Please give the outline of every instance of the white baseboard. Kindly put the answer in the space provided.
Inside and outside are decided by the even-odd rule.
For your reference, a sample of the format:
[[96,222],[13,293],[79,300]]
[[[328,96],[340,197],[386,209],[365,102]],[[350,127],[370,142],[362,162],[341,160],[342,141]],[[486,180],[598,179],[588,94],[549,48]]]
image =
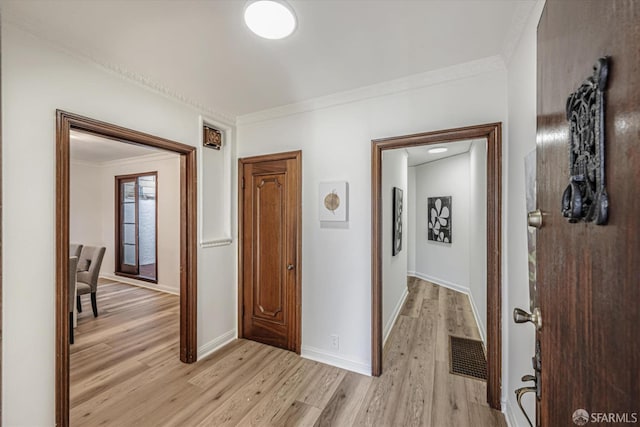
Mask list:
[[518,427],[517,421],[510,404],[509,405],[509,401],[502,401],[503,414],[505,415],[505,419],[508,427]]
[[334,353],[330,353],[323,350],[308,346],[302,346],[301,351],[301,357],[323,363],[340,368],[361,374],[371,376],[371,365],[365,362],[349,359],[338,355]]
[[485,343],[485,347],[486,345],[486,332],[481,322],[480,321],[481,317],[478,309],[475,303],[475,301],[470,292],[467,295],[470,302],[476,323],[483,343]]
[[403,294],[399,300],[398,303],[394,309],[391,316],[384,327],[383,332],[383,349],[387,340],[399,314],[408,296],[408,289],[409,288],[405,287]]
[[486,344],[486,332],[480,321],[479,311],[471,295],[470,289],[466,287],[421,273],[410,271],[408,275],[421,279],[452,290],[466,294],[470,302],[475,321],[482,340]]
[[197,359],[200,360],[206,357],[237,338],[237,334],[235,329],[234,329],[227,332],[203,345],[199,346],[197,354]]
[[414,272],[408,272],[408,276],[413,276],[450,289],[467,294],[469,294],[469,288],[441,279],[427,275],[422,273]]
[[179,295],[179,291],[172,287],[167,286],[160,284],[153,284],[143,281],[141,281],[121,276],[106,274],[100,274],[100,278],[124,283],[136,286],[154,290],[167,293],[174,295]]

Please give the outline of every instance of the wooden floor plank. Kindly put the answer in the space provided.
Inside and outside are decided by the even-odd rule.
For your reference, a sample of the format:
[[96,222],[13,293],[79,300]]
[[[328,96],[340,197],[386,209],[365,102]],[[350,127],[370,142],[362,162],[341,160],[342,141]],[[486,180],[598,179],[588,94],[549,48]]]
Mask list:
[[450,374],[448,363],[437,361],[435,367],[434,391],[432,408],[431,425],[442,427],[474,427],[482,424],[471,423],[464,380],[462,377]]
[[275,358],[273,362],[269,363],[253,378],[248,382],[201,422],[197,425],[202,426],[236,426],[246,413],[255,407],[273,388],[280,378],[291,375],[303,362],[298,356],[293,353],[282,350],[278,350],[284,353]]
[[274,386],[273,391],[269,393],[256,405],[239,421],[239,425],[250,426],[276,425],[275,422],[283,416],[284,412],[288,411],[290,406],[296,402],[296,398],[307,385],[309,378],[313,378],[324,367],[319,363],[307,360],[303,360],[298,369],[290,377],[284,377]]
[[409,289],[409,292],[407,297],[405,303],[401,309],[400,314],[406,316],[417,318],[419,317],[426,287],[421,285],[421,284],[418,280],[414,278],[410,278],[408,285]]
[[350,372],[346,374],[340,384],[336,389],[332,397],[322,411],[315,424],[316,427],[345,426],[354,425],[358,410],[361,406],[367,391],[372,381],[372,378]]
[[283,415],[270,425],[276,426],[289,427],[309,427],[314,426],[314,423],[322,411],[314,406],[297,401],[294,401],[288,408]]

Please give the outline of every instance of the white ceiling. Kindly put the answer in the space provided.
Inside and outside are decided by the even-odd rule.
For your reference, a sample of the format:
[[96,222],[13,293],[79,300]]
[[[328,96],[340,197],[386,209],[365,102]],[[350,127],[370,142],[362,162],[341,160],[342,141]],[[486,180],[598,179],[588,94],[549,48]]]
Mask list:
[[[467,140],[465,141],[460,141],[437,144],[407,148],[408,156],[408,167],[416,166],[450,157],[468,152],[474,140]],[[433,148],[437,148],[438,147],[447,148],[447,151],[443,153],[429,153],[428,151]]]
[[244,0],[110,0],[2,0],[3,19],[12,22],[85,57],[139,79],[228,117],[232,117],[336,93],[495,55],[509,56],[535,0],[288,0],[298,18],[298,28],[290,38],[278,41],[261,39],[248,31],[242,20]]
[[70,133],[70,159],[73,161],[79,161],[99,164],[114,161],[135,158],[145,156],[152,154],[166,153],[171,154],[168,152],[150,147],[142,146],[106,138],[93,134],[72,130]]

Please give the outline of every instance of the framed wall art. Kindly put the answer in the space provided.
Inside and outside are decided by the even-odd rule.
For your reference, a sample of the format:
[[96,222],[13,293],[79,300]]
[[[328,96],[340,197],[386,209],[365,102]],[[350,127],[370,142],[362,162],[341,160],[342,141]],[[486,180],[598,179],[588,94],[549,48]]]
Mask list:
[[393,234],[392,243],[393,241],[392,254],[393,256],[397,255],[402,249],[402,223],[403,201],[403,190],[397,187],[393,187],[393,224],[392,228]]
[[452,196],[441,196],[439,197],[428,197],[427,203],[428,217],[428,240],[452,244],[452,225],[451,221],[452,215]]
[[348,220],[348,183],[345,181],[337,181],[335,182],[324,182],[319,184],[319,220],[321,221],[344,222]]

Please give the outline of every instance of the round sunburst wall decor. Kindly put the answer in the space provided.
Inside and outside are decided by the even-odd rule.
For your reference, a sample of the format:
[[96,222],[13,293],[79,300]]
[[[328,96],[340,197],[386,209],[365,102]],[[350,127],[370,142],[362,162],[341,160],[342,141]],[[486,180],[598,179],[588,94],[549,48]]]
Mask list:
[[335,188],[331,193],[327,194],[324,199],[324,204],[327,210],[328,210],[334,213],[338,208],[340,205],[340,198],[336,192]]
[[319,220],[322,222],[344,222],[348,220],[347,214],[348,196],[347,190],[348,186],[347,181],[336,181],[332,182],[321,182],[319,185],[318,203],[319,213]]

